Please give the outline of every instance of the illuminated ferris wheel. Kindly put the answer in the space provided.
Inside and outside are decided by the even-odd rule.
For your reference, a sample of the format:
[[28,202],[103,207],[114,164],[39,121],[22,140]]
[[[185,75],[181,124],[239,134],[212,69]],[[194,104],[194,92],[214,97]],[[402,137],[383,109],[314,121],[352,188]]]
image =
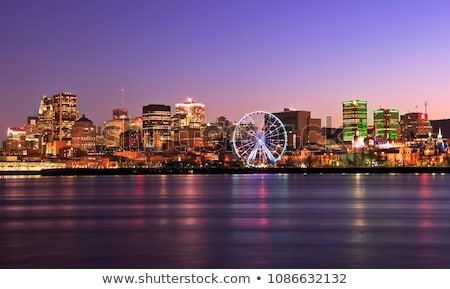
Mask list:
[[284,153],[287,145],[287,135],[285,127],[279,118],[270,113],[262,111],[256,111],[243,116],[236,126],[233,135],[233,148],[238,157],[245,162],[248,167],[265,167],[276,164]]

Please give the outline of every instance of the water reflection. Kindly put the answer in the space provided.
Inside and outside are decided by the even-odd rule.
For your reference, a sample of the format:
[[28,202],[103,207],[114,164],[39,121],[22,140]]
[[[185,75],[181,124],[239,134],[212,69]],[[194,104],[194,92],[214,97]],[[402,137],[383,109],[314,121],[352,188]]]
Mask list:
[[422,245],[418,255],[426,261],[428,266],[436,266],[439,257],[435,249],[435,245],[437,241],[435,237],[435,226],[433,218],[433,214],[436,210],[433,205],[431,192],[429,188],[430,186],[429,182],[431,177],[435,181],[435,175],[431,176],[427,174],[422,174],[420,177],[420,184],[419,199],[418,208],[419,228],[420,228],[419,235],[419,240]]
[[450,267],[450,258],[447,253],[450,248],[450,198],[447,187],[450,175],[302,175],[257,174],[253,175],[217,175],[111,176],[59,178],[0,179],[0,234],[1,268],[445,268]]

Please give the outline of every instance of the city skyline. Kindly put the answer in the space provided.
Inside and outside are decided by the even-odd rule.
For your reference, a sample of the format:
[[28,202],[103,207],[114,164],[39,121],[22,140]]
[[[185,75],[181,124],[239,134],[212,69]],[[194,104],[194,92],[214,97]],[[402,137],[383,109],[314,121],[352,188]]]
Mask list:
[[450,21],[447,16],[450,4],[445,1],[409,2],[404,1],[367,3],[355,1],[233,1],[221,2],[199,1],[136,1],[132,3],[121,1],[92,1],[84,3],[77,1],[7,1],[0,13],[0,33],[4,39],[0,55],[2,65],[1,76],[4,81],[0,89],[3,102],[0,113],[1,139],[5,139],[7,127],[22,126],[28,116],[36,115],[41,96],[70,91],[79,97],[79,111],[99,125],[111,118],[111,110],[122,106],[120,89],[125,88],[125,105],[131,117],[140,115],[143,106],[150,104],[169,104],[174,111],[174,104],[190,97],[206,105],[206,121],[212,121],[222,115],[233,121],[238,121],[245,113],[257,110],[276,112],[286,107],[309,111],[324,121],[327,115],[332,115],[334,127],[342,125],[342,101],[353,99],[367,100],[370,124],[373,110],[381,108],[398,108],[401,114],[416,111],[424,111],[424,103],[428,101],[428,113],[431,119],[450,118],[446,106],[450,88],[447,78],[450,73],[450,41],[445,37],[450,31]]

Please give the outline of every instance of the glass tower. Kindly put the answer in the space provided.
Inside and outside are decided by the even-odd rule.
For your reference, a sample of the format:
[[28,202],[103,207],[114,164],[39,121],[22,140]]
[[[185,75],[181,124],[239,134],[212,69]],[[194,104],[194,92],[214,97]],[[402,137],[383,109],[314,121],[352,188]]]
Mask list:
[[399,126],[399,111],[394,109],[379,109],[374,111],[374,121],[375,133],[376,137],[382,137],[388,139],[393,140],[397,139],[397,130]]
[[152,104],[143,107],[143,120],[144,142],[145,147],[152,150],[157,151],[164,151],[168,150],[169,146],[170,137],[171,131],[171,108],[167,105]]
[[343,104],[343,141],[353,141],[355,136],[358,132],[360,136],[364,138],[368,136],[367,127],[367,102],[359,100],[351,100],[349,101],[345,101],[341,104]]

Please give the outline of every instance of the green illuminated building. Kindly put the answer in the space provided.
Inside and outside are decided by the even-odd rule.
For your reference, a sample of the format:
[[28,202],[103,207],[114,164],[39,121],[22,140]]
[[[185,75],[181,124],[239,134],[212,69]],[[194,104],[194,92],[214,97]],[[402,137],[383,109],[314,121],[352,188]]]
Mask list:
[[399,125],[399,111],[394,109],[379,109],[374,111],[374,117],[375,137],[382,137],[390,140],[394,140],[398,138],[397,132]]
[[367,102],[359,100],[351,100],[349,101],[345,101],[341,104],[343,104],[343,141],[353,141],[355,135],[358,130],[359,136],[366,137],[368,136],[367,127]]

